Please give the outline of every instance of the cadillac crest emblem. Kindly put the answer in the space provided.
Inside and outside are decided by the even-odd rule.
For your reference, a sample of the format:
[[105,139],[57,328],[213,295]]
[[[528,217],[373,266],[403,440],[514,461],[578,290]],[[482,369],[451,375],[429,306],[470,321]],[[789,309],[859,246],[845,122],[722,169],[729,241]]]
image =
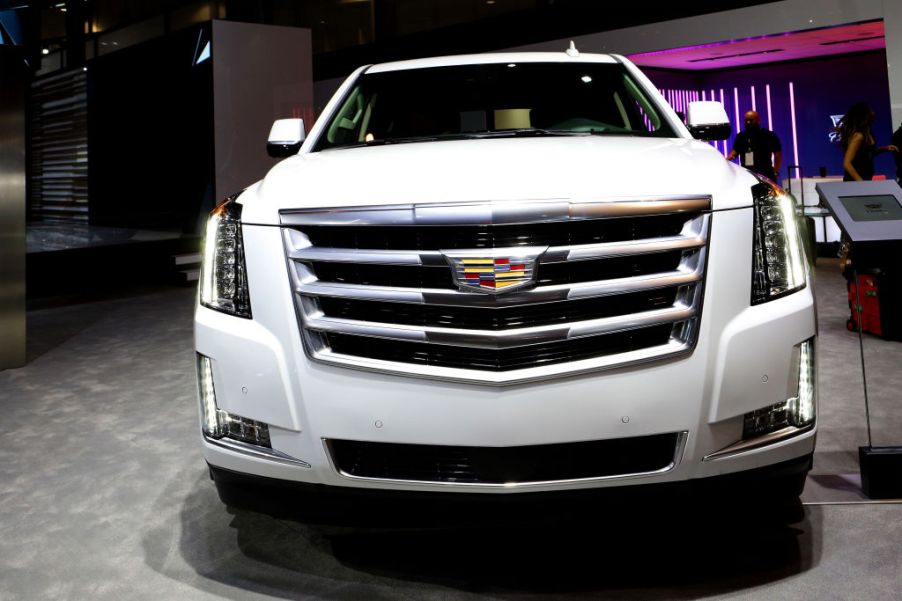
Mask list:
[[535,283],[536,265],[539,257],[547,248],[509,248],[505,249],[488,249],[484,251],[448,251],[442,253],[451,265],[453,278],[458,287],[465,291],[476,291],[495,294],[523,288]]

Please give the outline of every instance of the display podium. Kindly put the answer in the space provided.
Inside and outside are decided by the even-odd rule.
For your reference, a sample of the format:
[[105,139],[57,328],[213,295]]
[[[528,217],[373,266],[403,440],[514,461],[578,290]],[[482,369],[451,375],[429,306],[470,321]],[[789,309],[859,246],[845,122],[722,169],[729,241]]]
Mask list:
[[855,309],[857,316],[868,438],[868,446],[858,448],[863,493],[872,499],[902,498],[902,446],[873,447],[864,352],[861,290],[858,273],[880,271],[883,282],[880,306],[882,320],[885,306],[888,320],[883,336],[888,339],[902,340],[902,331],[898,316],[902,311],[902,208],[902,190],[895,181],[819,183],[816,188],[819,196],[839,225],[844,235],[851,244],[851,253],[856,285]]

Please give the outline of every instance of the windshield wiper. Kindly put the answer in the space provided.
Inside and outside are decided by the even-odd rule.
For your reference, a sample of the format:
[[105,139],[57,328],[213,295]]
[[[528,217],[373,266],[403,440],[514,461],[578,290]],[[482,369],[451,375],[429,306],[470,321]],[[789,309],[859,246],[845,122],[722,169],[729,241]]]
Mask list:
[[388,138],[376,139],[369,142],[365,142],[365,145],[374,145],[399,144],[415,142],[435,141],[441,138],[433,136],[410,136],[408,137]]
[[477,138],[516,137],[565,136],[581,135],[581,132],[575,132],[564,130],[553,130],[537,128],[516,128],[510,129],[460,133],[460,137]]

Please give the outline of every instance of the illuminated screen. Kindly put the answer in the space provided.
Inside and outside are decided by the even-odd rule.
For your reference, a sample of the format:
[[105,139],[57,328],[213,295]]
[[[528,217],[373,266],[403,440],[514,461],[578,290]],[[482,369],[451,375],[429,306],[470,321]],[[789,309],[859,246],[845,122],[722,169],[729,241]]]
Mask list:
[[841,196],[840,200],[854,221],[885,221],[902,220],[902,206],[894,195],[871,195],[869,196]]

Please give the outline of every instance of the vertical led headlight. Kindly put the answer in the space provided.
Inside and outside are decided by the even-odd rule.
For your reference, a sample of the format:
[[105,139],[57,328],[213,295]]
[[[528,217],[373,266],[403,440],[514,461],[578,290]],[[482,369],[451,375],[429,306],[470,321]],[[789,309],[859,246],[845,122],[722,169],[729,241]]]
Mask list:
[[763,179],[752,188],[754,207],[753,261],[751,303],[757,304],[773,300],[799,290],[805,287],[805,261],[796,219],[795,204],[793,198],[771,183]]
[[200,303],[206,307],[241,317],[250,318],[251,312],[242,238],[241,213],[242,205],[238,204],[233,196],[214,210],[208,219],[204,245],[204,256],[200,287]]

